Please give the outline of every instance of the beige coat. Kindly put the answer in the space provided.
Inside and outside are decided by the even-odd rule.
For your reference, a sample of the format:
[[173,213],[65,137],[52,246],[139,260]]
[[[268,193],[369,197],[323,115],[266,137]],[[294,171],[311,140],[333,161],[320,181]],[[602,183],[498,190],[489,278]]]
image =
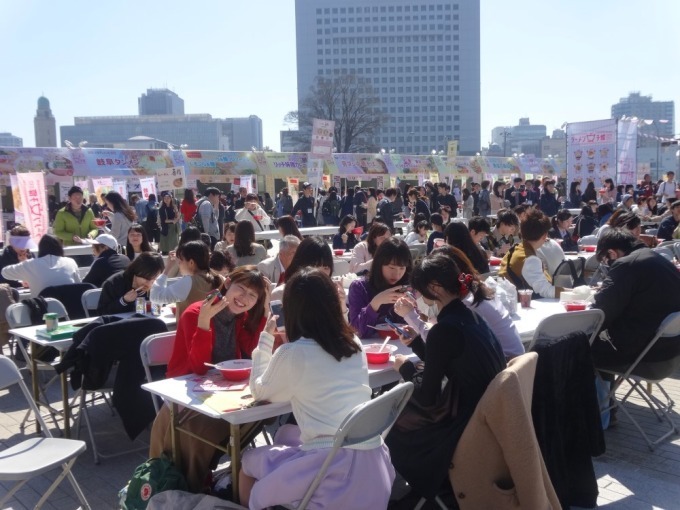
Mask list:
[[507,368],[497,375],[487,388],[463,434],[454,453],[452,465],[449,474],[456,498],[461,510],[499,510],[508,509],[547,510],[562,509],[551,482],[536,439],[531,413],[534,376],[538,355],[532,352],[518,357],[510,361]]

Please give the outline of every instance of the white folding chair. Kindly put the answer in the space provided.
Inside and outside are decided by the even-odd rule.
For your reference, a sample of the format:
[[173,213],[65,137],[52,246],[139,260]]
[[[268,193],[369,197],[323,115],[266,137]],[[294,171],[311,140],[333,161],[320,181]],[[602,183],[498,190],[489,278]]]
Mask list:
[[673,251],[677,260],[680,261],[680,242],[677,242],[673,244]]
[[[145,338],[140,346],[140,355],[145,372],[147,381],[151,382],[153,379],[151,374],[150,367],[157,366],[167,365],[172,354],[176,332],[171,330],[171,332],[155,334]],[[162,404],[157,395],[152,394],[153,401],[156,412],[158,413]]]
[[100,288],[87,290],[82,294],[81,299],[82,306],[87,318],[91,316],[90,312],[94,312],[97,310],[102,291],[101,287]]
[[17,482],[0,500],[0,508],[7,508],[6,504],[25,483],[34,478],[60,467],[62,471],[43,494],[34,508],[39,510],[64,478],[68,479],[84,509],[91,508],[71,471],[72,466],[79,455],[86,450],[86,444],[82,441],[57,438],[53,438],[21,376],[20,372],[14,363],[4,355],[0,355],[0,389],[4,389],[17,383],[27,401],[29,408],[35,415],[36,419],[40,424],[46,437],[38,437],[27,439],[16,445],[0,451],[0,482]]
[[308,488],[303,498],[297,506],[282,505],[286,508],[295,509],[306,509],[316,490],[323,481],[327,470],[339,448],[355,445],[366,441],[380,435],[385,438],[408,401],[413,391],[413,383],[406,382],[396,386],[389,391],[378,397],[355,407],[342,422],[333,438],[333,445],[328,454],[317,475]]
[[[609,396],[610,406],[601,412],[604,412],[616,407],[620,408],[631,421],[643,437],[652,451],[660,443],[672,435],[680,433],[680,429],[673,419],[672,412],[674,401],[660,384],[662,380],[673,375],[680,367],[680,356],[666,360],[655,362],[644,361],[645,357],[660,338],[671,338],[680,336],[680,311],[666,317],[657,330],[655,335],[635,361],[627,367],[607,368],[596,367],[598,371],[614,375],[616,379],[612,385]],[[634,391],[642,398],[660,422],[665,421],[670,429],[655,440],[652,440],[626,408],[625,403]],[[625,380],[631,387],[621,400],[617,402],[615,397],[617,389]],[[652,393],[652,383],[656,386],[666,401],[664,402]]]
[[579,246],[597,245],[598,239],[596,235],[592,234],[593,235],[589,235],[581,237],[578,241]]
[[665,245],[660,245],[652,250],[659,254],[671,262],[675,256],[673,248],[673,243]]
[[582,331],[588,335],[591,344],[599,332],[605,319],[604,312],[598,309],[587,310],[574,312],[568,312],[552,315],[541,320],[534,333],[532,340],[527,349],[530,352],[539,340],[547,340],[559,338],[573,331]]

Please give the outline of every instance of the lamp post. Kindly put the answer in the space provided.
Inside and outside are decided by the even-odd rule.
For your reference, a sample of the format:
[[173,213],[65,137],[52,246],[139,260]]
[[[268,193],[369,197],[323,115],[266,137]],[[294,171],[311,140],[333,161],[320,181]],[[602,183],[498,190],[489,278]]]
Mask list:
[[512,136],[512,132],[506,129],[505,129],[499,134],[504,137],[503,138],[503,156],[505,157],[507,154],[507,137],[511,137]]

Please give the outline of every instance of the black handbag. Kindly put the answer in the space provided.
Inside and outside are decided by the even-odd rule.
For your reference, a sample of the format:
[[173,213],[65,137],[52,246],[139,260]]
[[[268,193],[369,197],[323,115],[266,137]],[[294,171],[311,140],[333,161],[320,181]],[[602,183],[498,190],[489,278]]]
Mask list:
[[[394,425],[398,429],[405,432],[419,430],[426,426],[454,419],[457,413],[459,392],[457,388],[455,390],[451,381],[447,380],[434,405],[422,406],[415,398],[411,397],[400,415]],[[415,374],[413,378],[414,383],[417,385],[424,374],[422,370]]]

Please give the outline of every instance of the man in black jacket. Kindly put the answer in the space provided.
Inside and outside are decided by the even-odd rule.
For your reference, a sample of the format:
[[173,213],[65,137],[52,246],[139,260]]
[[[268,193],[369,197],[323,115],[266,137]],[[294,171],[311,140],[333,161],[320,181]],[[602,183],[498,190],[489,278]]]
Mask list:
[[437,211],[433,211],[435,212],[439,211],[442,206],[448,206],[450,209],[450,217],[457,217],[458,208],[458,204],[456,198],[450,192],[450,186],[445,182],[441,182],[437,184],[438,194],[436,198],[437,207]]
[[96,258],[89,271],[82,281],[85,283],[91,283],[97,287],[101,287],[105,280],[114,274],[126,268],[130,263],[130,259],[126,256],[122,255],[118,253],[118,244],[115,238],[109,234],[103,234],[91,241],[85,241],[93,245],[93,250]]
[[394,234],[394,220],[400,213],[399,211],[395,211],[394,202],[397,196],[397,192],[396,188],[388,188],[384,193],[384,197],[378,203],[376,209],[377,213],[374,221],[383,223],[388,226]]
[[294,217],[299,211],[302,216],[302,227],[313,227],[317,226],[315,214],[315,203],[313,195],[313,189],[310,183],[305,182],[301,185],[301,189],[303,192],[303,196],[299,197],[292,211]]

